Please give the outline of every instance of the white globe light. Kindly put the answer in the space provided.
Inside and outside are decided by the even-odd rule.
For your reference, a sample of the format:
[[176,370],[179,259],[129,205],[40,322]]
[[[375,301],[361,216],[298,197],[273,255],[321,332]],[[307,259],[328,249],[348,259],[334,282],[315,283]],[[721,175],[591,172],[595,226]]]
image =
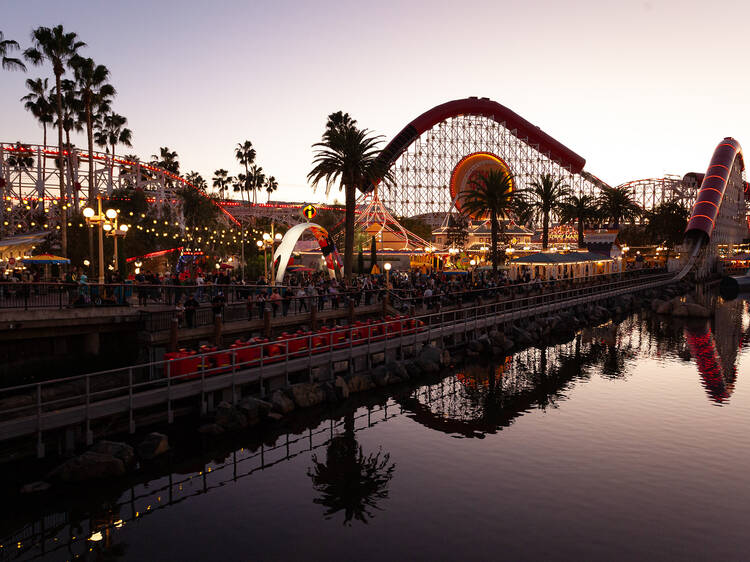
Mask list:
[[108,209],[105,214],[107,218],[112,219],[113,219],[117,216],[117,212],[113,209]]
[[270,240],[271,238],[270,234],[266,233],[263,233],[262,238],[263,236],[263,240]]
[[126,224],[123,224],[119,226],[119,229],[123,232],[127,232],[129,228],[130,227]]
[[215,266],[216,269],[220,269],[220,264],[216,263]]
[[470,260],[470,266],[475,266],[476,265],[476,261],[474,259]]
[[260,240],[259,239],[256,243],[259,248],[263,246],[263,242]]
[[390,271],[392,266],[391,265],[391,264],[387,262],[384,264],[384,268],[386,271]]
[[83,261],[84,266],[88,266],[87,267],[90,265],[90,261],[87,259]]
[[109,224],[105,224],[104,223],[103,228],[106,231],[110,231],[112,228],[113,227]]
[[95,213],[95,212],[92,208],[88,207],[84,209],[83,212],[84,217],[89,218],[93,217]]
[[275,238],[277,241],[282,239],[282,234],[280,233],[276,233],[275,236]]

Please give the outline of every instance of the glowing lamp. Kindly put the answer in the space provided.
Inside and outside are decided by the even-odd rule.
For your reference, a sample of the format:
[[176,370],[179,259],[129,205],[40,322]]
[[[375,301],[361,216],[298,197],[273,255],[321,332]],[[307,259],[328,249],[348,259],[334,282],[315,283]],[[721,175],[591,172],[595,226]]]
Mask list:
[[263,247],[263,241],[259,240],[256,243],[259,248],[262,247]]
[[278,241],[280,241],[282,238],[282,234],[280,233],[276,233],[275,235],[275,239]]
[[112,219],[116,218],[117,214],[117,212],[113,209],[108,209],[105,214],[107,218]]
[[271,238],[270,234],[264,232],[262,236],[265,241],[271,240]]
[[474,259],[470,260],[470,266],[475,266],[476,265],[476,261]]
[[103,228],[105,231],[109,231],[112,230],[112,225],[108,224],[104,224],[103,227]]
[[384,268],[386,271],[390,271],[392,266],[391,265],[391,264],[387,262],[384,264]]
[[125,232],[127,232],[129,228],[130,227],[126,224],[123,224],[119,226],[120,231]]
[[83,265],[87,267],[90,265],[90,261],[87,259],[86,258],[83,262]]
[[95,213],[95,212],[92,208],[88,207],[86,207],[83,211],[83,213],[84,217],[89,218],[93,217]]

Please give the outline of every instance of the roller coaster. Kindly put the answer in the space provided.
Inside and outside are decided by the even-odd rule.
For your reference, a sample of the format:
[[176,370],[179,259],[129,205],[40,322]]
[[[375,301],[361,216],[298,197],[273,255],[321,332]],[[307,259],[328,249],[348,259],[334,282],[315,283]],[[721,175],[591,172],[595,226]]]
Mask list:
[[[524,190],[543,173],[560,178],[577,194],[597,196],[606,183],[584,169],[586,162],[584,158],[508,108],[487,98],[468,97],[439,105],[414,118],[383,149],[379,158],[390,170],[394,181],[388,186],[365,186],[359,200],[359,210],[382,206],[383,213],[396,216],[423,217],[435,226],[456,210],[456,196],[452,193],[451,178],[459,164],[472,154],[487,154],[503,164],[514,176],[516,189]],[[179,211],[178,189],[197,188],[184,178],[153,165],[98,152],[92,154],[93,185],[89,186],[89,154],[78,149],[63,152],[63,177],[61,182],[58,150],[44,146],[0,143],[0,193],[4,203],[0,208],[0,235],[5,236],[46,229],[49,223],[57,220],[61,199],[72,208],[84,206],[88,192],[110,195],[115,189],[134,188],[145,191],[150,201],[160,209],[166,204]],[[638,180],[622,184],[642,208],[650,210],[667,201],[676,201],[693,208],[686,235],[691,267],[696,263],[711,263],[711,246],[737,243],[748,235],[744,160],[738,142],[728,137],[719,144],[707,172]],[[264,216],[291,225],[303,220],[299,212],[302,204],[290,203],[253,204],[231,200],[218,203],[226,220],[235,223]]]

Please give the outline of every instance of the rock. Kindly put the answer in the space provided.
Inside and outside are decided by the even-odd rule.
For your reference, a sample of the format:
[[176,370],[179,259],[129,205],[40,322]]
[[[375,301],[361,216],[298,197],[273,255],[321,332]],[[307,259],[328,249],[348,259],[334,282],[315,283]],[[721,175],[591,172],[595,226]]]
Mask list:
[[270,412],[267,417],[272,420],[277,421],[279,421],[283,419],[283,415],[276,412]]
[[507,338],[506,337],[504,347],[506,352],[507,352],[513,349],[515,344],[514,343],[511,339]]
[[364,391],[369,390],[375,387],[375,384],[371,376],[362,374],[358,375],[355,375],[349,379],[348,384],[349,389],[350,393],[355,393]]
[[350,393],[348,384],[344,378],[338,375],[334,381],[333,386],[339,400],[343,400],[348,398]]
[[224,433],[225,431],[224,427],[216,423],[209,424],[204,424],[198,428],[198,432],[205,435],[219,435]]
[[24,485],[20,490],[20,494],[27,494],[38,493],[43,492],[48,490],[52,486],[48,482],[42,481],[37,481]]
[[294,401],[289,398],[284,392],[280,390],[276,390],[271,397],[271,403],[274,410],[282,414],[286,414],[294,410],[295,406]]
[[325,382],[320,385],[320,389],[323,391],[326,403],[336,404],[339,400],[338,395],[331,382]]
[[416,362],[417,366],[420,368],[423,373],[428,374],[434,374],[440,372],[440,365],[433,361],[424,357],[419,357]]
[[672,315],[676,317],[686,317],[689,315],[687,306],[681,303],[676,305],[672,309]]
[[505,337],[503,333],[497,330],[492,330],[489,334],[490,339],[494,347],[503,348],[505,343]]
[[252,426],[257,424],[269,414],[272,408],[272,404],[266,401],[250,397],[246,397],[239,402],[237,409],[246,417],[248,425]]
[[70,459],[54,469],[47,475],[47,479],[70,483],[81,482],[89,480],[117,477],[124,475],[126,471],[123,461],[111,455],[88,451],[78,456]]
[[[672,313],[673,305],[672,301],[661,301],[661,299],[656,308],[655,312],[658,314],[668,314]],[[654,299],[657,300],[659,299]]]
[[294,402],[297,407],[304,408],[315,406],[322,403],[326,398],[325,392],[321,388],[314,384],[310,383],[301,383],[290,386],[290,389]]
[[382,367],[377,367],[373,372],[371,376],[374,383],[379,387],[383,387],[388,385],[390,377],[387,371]]
[[[442,352],[439,348],[432,346],[427,345],[423,348],[419,354],[419,358],[432,362],[440,366],[442,363]],[[478,349],[481,350],[482,346]],[[480,346],[482,345],[480,342]]]
[[449,366],[451,362],[451,355],[449,350],[448,349],[444,349],[441,353],[441,365],[444,366]]
[[408,381],[410,377],[408,372],[403,364],[398,362],[393,362],[389,364],[388,369],[389,374],[394,383]]
[[169,450],[168,439],[166,435],[156,432],[152,432],[138,445],[137,450],[140,458],[146,460],[151,460],[163,454]]
[[406,370],[409,375],[409,378],[414,378],[420,376],[422,373],[415,361],[407,361],[404,365]]
[[215,423],[223,427],[228,430],[238,430],[247,427],[249,424],[247,416],[237,408],[233,406],[228,402],[222,401],[217,407],[215,419]]
[[699,304],[693,303],[685,303],[684,305],[688,312],[688,316],[692,317],[701,318],[711,318],[711,313],[709,309]]
[[125,443],[103,440],[97,443],[88,450],[98,453],[112,456],[121,460],[126,468],[131,468],[135,463],[135,453],[133,447]]

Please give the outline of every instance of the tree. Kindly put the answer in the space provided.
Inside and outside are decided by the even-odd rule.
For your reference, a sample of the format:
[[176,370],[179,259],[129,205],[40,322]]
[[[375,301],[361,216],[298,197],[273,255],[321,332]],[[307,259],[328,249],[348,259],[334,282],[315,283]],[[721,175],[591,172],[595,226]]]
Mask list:
[[451,214],[448,221],[446,235],[448,245],[452,248],[463,248],[468,238],[469,220],[466,215],[460,214],[455,215]]
[[491,256],[494,272],[497,273],[499,263],[498,248],[498,242],[500,226],[498,219],[508,217],[511,212],[514,193],[512,175],[503,169],[489,171],[470,181],[469,185],[473,189],[462,192],[460,196],[460,207],[464,213],[478,217],[489,216],[491,227]]
[[30,79],[26,79],[26,87],[30,92],[21,98],[24,103],[24,108],[32,114],[39,122],[43,128],[43,142],[46,147],[47,141],[47,125],[52,123],[54,110],[50,98],[51,94],[48,83],[48,78],[38,78],[34,80]]
[[194,171],[190,171],[185,175],[185,179],[196,188],[196,190],[200,191],[204,193],[207,191],[207,183],[200,173]]
[[633,221],[641,215],[641,208],[633,201],[627,188],[623,187],[614,187],[604,186],[601,191],[598,202],[600,211],[603,217],[612,220],[614,229],[619,229],[620,221]]
[[212,184],[214,188],[218,190],[220,197],[224,198],[224,193],[229,187],[231,183],[231,179],[228,175],[228,171],[224,169],[219,169],[214,172],[214,176],[212,180]]
[[[249,166],[254,163],[256,156],[256,152],[252,145],[251,141],[247,140],[243,143],[239,143],[235,149],[235,156],[239,163],[244,166],[245,170],[244,179],[244,183],[240,190],[241,198],[243,197],[243,192],[247,190],[249,187],[247,182],[250,177]],[[255,193],[253,190],[253,203],[256,203],[255,197]]]
[[358,251],[357,262],[357,267],[358,271],[356,271],[360,274],[364,274],[365,273],[364,268],[364,257],[362,247],[360,246]]
[[571,195],[563,204],[560,209],[560,219],[562,223],[571,223],[577,221],[578,233],[578,247],[584,247],[584,223],[594,220],[598,217],[598,209],[594,197],[589,195],[583,195],[579,196]]
[[171,150],[167,147],[160,147],[158,156],[155,154],[151,156],[154,165],[163,169],[175,175],[179,175],[180,164],[179,163],[179,158],[177,152]]
[[265,182],[265,188],[268,194],[268,201],[270,204],[270,197],[273,192],[278,189],[278,183],[274,176],[269,176]]
[[658,244],[665,243],[668,249],[667,258],[671,249],[682,241],[690,214],[690,210],[686,208],[676,201],[668,201],[660,204],[651,211],[645,213],[647,221],[646,232],[653,243]]
[[346,114],[338,112],[329,116],[326,128],[321,141],[312,146],[316,149],[313,162],[313,168],[308,175],[308,180],[316,187],[321,181],[325,181],[327,196],[334,183],[339,182],[339,189],[344,189],[346,206],[345,223],[345,234],[344,275],[347,280],[351,278],[353,259],[356,197],[358,189],[364,191],[381,180],[388,181],[392,179],[386,164],[377,158],[380,152],[378,148],[381,137],[371,136],[367,129],[356,128],[356,122]]
[[249,189],[252,190],[253,196],[253,204],[257,202],[256,192],[261,189],[265,181],[265,175],[261,166],[253,165],[249,167],[249,174],[246,181]]
[[[53,28],[39,27],[33,30],[31,35],[33,46],[24,51],[24,57],[35,65],[48,61],[52,66],[55,77],[56,89],[57,121],[60,126],[63,122],[62,76],[71,59],[77,54],[78,50],[87,44],[79,40],[75,32],[66,33],[61,24]],[[67,233],[66,200],[64,177],[63,138],[63,130],[61,125],[58,129],[58,156],[60,200],[61,253],[65,256],[67,249]]]
[[100,114],[96,121],[94,139],[97,145],[105,148],[109,153],[109,145],[112,149],[111,153],[114,160],[116,152],[116,145],[121,144],[128,147],[132,147],[132,131],[126,127],[128,118],[113,112],[108,113]]
[[[28,145],[24,145],[19,142],[15,144],[16,151],[8,155],[7,162],[8,166],[14,168],[19,172],[20,172],[34,168],[34,159],[30,152],[27,152],[31,149]],[[21,188],[22,178],[22,174],[18,173],[19,181],[19,194]]]
[[532,226],[534,214],[534,211],[526,199],[521,196],[513,198],[513,214],[515,215],[517,223],[522,226],[528,227]]
[[571,194],[568,186],[564,184],[562,178],[555,179],[552,174],[544,173],[539,176],[539,178],[531,183],[531,187],[526,192],[528,205],[538,220],[541,217],[543,227],[542,242],[542,247],[544,251],[548,248],[549,234],[549,225],[551,215],[559,211],[564,201],[569,198]]
[[109,71],[105,66],[95,64],[93,59],[75,55],[70,62],[73,69],[78,92],[83,108],[83,115],[86,125],[89,167],[88,190],[88,201],[92,203],[98,192],[94,179],[94,111],[108,111],[111,99],[116,93],[114,87],[108,83]]
[[2,68],[6,70],[20,70],[25,71],[26,67],[20,59],[7,56],[12,52],[20,49],[18,42],[14,40],[4,39],[3,31],[0,31],[0,53]]

